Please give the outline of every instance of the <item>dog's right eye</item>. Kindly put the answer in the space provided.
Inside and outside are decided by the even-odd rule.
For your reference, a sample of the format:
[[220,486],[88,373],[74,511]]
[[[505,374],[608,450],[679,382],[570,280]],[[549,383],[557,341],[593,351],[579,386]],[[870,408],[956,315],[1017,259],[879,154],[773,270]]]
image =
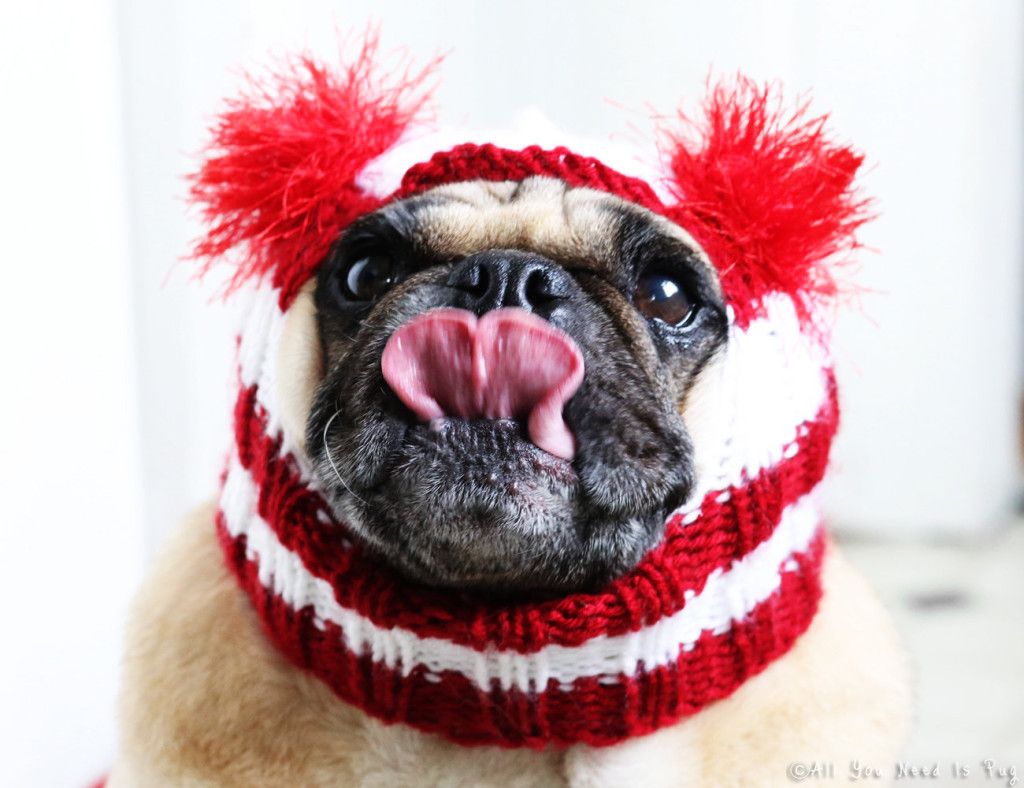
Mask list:
[[398,266],[392,257],[382,254],[371,254],[352,261],[343,273],[346,295],[354,301],[372,301],[379,297],[398,281]]
[[639,279],[633,301],[640,313],[652,320],[659,320],[670,326],[685,328],[692,324],[698,310],[698,305],[688,293],[685,285],[680,278],[656,271],[647,273]]

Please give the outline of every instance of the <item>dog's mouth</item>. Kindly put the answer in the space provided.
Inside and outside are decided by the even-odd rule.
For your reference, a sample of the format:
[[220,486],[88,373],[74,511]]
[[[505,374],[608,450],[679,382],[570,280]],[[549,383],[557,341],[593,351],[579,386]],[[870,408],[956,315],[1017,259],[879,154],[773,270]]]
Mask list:
[[400,325],[377,345],[365,344],[359,365],[366,372],[347,379],[359,392],[345,401],[367,403],[356,419],[350,410],[326,426],[314,416],[314,435],[321,438],[319,470],[342,515],[367,547],[410,578],[433,585],[497,593],[545,593],[596,587],[633,566],[657,538],[667,509],[679,501],[689,485],[686,438],[670,419],[625,405],[610,378],[607,358],[595,355],[593,336],[577,339],[547,320],[515,307],[498,308],[481,314],[443,306],[420,313]]
[[[465,309],[439,308],[422,314],[400,326],[386,342],[380,367],[385,384],[404,406],[404,425],[396,440],[382,484],[365,495],[373,514],[359,519],[379,525],[368,535],[393,556],[398,543],[405,572],[433,582],[497,589],[559,554],[574,555],[567,545],[580,542],[578,500],[579,478],[573,464],[577,439],[565,419],[564,408],[580,386],[584,373],[583,355],[573,339],[547,321],[515,307],[494,310],[479,317]],[[416,527],[388,521],[385,509],[416,512]]]
[[[572,338],[541,318],[518,308],[503,308],[489,312],[480,318],[465,309],[440,308],[428,311],[400,327],[389,339],[380,362],[385,382],[420,422],[435,424],[430,433],[436,437],[453,429],[444,419],[520,421],[531,444],[557,458],[571,460],[575,453],[575,437],[563,418],[563,408],[582,383],[584,371],[583,355]],[[509,436],[507,425],[493,427],[495,435]],[[487,422],[472,429],[488,432]]]
[[539,447],[531,437],[525,421],[513,419],[472,419],[443,415],[428,421],[407,421],[391,448],[386,470],[380,483],[358,493],[353,514],[364,543],[409,577],[430,584],[499,593],[555,588],[572,575],[574,585],[593,569],[584,562],[569,566],[580,555],[579,548],[586,538],[580,507],[580,480],[573,462]]

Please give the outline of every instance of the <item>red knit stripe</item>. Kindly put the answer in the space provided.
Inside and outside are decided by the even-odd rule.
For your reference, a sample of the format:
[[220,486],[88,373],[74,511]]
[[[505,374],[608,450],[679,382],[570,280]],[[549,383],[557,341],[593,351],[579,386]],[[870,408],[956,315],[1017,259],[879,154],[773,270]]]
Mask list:
[[823,477],[838,416],[835,383],[829,373],[829,397],[815,418],[798,429],[797,452],[740,486],[729,488],[727,501],[720,491],[707,494],[697,521],[685,526],[680,515],[670,519],[663,542],[646,556],[637,568],[596,594],[574,594],[561,599],[508,607],[409,584],[350,544],[347,529],[333,520],[325,500],[305,485],[292,457],[280,454],[280,440],[269,438],[254,387],[241,391],[236,410],[236,437],[240,461],[259,487],[258,512],[288,549],[296,553],[311,573],[330,583],[339,604],[386,628],[395,626],[479,649],[495,643],[506,649],[529,653],[550,644],[573,646],[600,635],[613,636],[636,630],[683,608],[685,590],[699,591],[710,574],[750,552],[774,531],[784,508],[812,490]]
[[615,195],[660,214],[665,214],[667,209],[648,183],[640,179],[621,174],[594,158],[578,155],[563,146],[548,150],[536,145],[519,150],[504,149],[489,143],[481,145],[466,143],[449,150],[435,153],[429,161],[414,165],[405,174],[395,197],[405,198],[441,185],[474,180],[497,181],[519,181],[532,176],[543,176],[561,179],[571,187],[587,187]]
[[352,653],[344,645],[341,629],[329,622],[323,630],[314,625],[311,608],[295,611],[260,583],[257,564],[245,558],[244,536],[233,541],[218,517],[218,531],[233,571],[253,601],[267,633],[294,664],[311,671],[343,700],[386,722],[402,722],[463,744],[542,748],[551,744],[608,745],[655,730],[724,697],[787,650],[806,629],[815,614],[821,593],[819,572],[826,538],[820,529],[806,553],[795,556],[798,571],[782,572],[780,589],[724,634],[705,632],[692,650],[681,652],[676,663],[632,676],[618,675],[608,682],[592,676],[563,689],[552,679],[541,693],[525,693],[516,689],[483,691],[462,674],[451,672],[431,676],[419,665],[407,676],[365,656]]

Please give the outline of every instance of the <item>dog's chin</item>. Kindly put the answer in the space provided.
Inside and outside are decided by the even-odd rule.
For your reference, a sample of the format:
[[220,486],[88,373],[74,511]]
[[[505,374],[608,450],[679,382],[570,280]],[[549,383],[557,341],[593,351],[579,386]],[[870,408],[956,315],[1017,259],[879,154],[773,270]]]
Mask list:
[[401,447],[395,473],[398,480],[413,489],[420,489],[425,484],[458,491],[482,499],[517,501],[520,506],[546,507],[572,501],[578,480],[571,463],[540,449],[530,441],[522,423],[507,419],[471,421],[458,418],[441,418],[427,424],[418,424],[408,429]]
[[429,585],[481,590],[534,589],[559,585],[562,558],[579,541],[575,521],[578,479],[571,463],[542,451],[529,441],[521,424],[510,420],[481,421],[447,418],[409,427],[394,454],[386,480],[363,496],[358,508],[357,530],[380,556],[410,578]]
[[508,420],[489,421],[441,420],[409,427],[396,450],[384,481],[372,489],[343,497],[345,512],[365,546],[403,575],[422,584],[504,596],[558,593],[595,587],[637,559],[647,545],[639,545],[637,531],[613,529],[633,539],[632,549],[624,549],[621,540],[607,538],[607,528],[596,527],[580,494],[580,483],[572,463],[543,451],[529,441],[521,424]]

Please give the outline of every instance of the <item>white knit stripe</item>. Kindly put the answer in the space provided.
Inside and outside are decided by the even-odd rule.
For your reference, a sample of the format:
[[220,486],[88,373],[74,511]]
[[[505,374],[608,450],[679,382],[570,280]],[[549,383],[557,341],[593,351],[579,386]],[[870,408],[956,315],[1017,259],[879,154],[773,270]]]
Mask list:
[[698,480],[688,500],[679,511],[695,517],[699,506],[708,493],[739,485],[796,453],[800,427],[815,417],[827,401],[828,385],[826,370],[831,363],[819,341],[803,332],[792,299],[776,292],[761,301],[767,316],[751,321],[744,330],[732,324],[722,363],[712,365],[703,373],[714,378],[698,383],[709,395],[710,402],[690,402],[687,407],[701,410],[693,420],[698,432],[691,431],[697,454]]
[[294,609],[313,608],[315,622],[322,627],[327,620],[341,628],[346,648],[408,675],[415,666],[424,666],[430,673],[458,672],[486,690],[496,681],[503,690],[513,687],[526,691],[544,687],[551,678],[566,686],[581,678],[636,674],[638,670],[673,664],[682,650],[693,649],[702,632],[725,633],[779,589],[783,572],[795,570],[794,557],[807,550],[820,524],[812,493],[786,508],[776,529],[767,540],[726,569],[714,570],[699,593],[687,591],[685,608],[634,633],[610,637],[598,636],[576,647],[549,645],[530,655],[494,650],[481,651],[436,637],[421,637],[405,628],[381,628],[357,612],[339,605],[328,582],[311,575],[297,554],[286,548],[256,511],[257,490],[250,475],[233,456],[220,502],[226,528],[232,537],[246,536],[248,558],[258,564],[260,582]]
[[280,341],[286,322],[286,314],[280,310],[278,299],[279,291],[264,284],[256,290],[240,336],[239,367],[241,382],[244,387],[257,385],[256,400],[266,413],[268,422],[267,434],[282,437],[281,453],[292,454],[303,472],[304,481],[311,483],[308,462],[303,452],[297,449],[303,445],[301,436],[290,435],[284,427],[277,404],[277,383]]
[[278,337],[285,316],[278,304],[280,291],[265,283],[249,292],[249,300],[242,322],[239,347],[239,366],[242,385],[247,388],[258,382],[268,359],[276,356],[276,342],[271,343],[270,338],[272,334]]
[[[752,321],[744,330],[732,325],[724,362],[709,368],[705,374],[716,376],[711,413],[703,413],[701,418],[713,420],[713,427],[704,430],[697,445],[698,457],[710,457],[711,461],[698,463],[697,485],[680,511],[694,518],[702,501],[709,492],[737,486],[795,453],[798,427],[815,417],[827,400],[827,381],[823,370],[829,362],[818,342],[800,330],[800,324],[790,297],[774,293],[763,300],[766,316]],[[256,292],[240,338],[240,373],[243,386],[258,384],[257,399],[269,419],[268,433],[275,437],[282,429],[276,401],[276,373],[278,346],[286,318],[278,306],[278,291],[264,284]],[[283,435],[283,451],[288,452],[301,443],[298,436]],[[305,457],[296,455],[305,472]]]
[[778,452],[796,439],[797,427],[815,416],[827,399],[827,381],[825,370],[829,362],[821,345],[802,330],[792,301],[788,296],[773,294],[762,301],[768,316],[753,321],[742,331],[734,326],[731,330],[724,373],[726,377],[724,399],[733,401],[732,448],[729,481],[735,484],[735,467],[741,468],[749,477],[764,468],[774,466],[783,456]]

